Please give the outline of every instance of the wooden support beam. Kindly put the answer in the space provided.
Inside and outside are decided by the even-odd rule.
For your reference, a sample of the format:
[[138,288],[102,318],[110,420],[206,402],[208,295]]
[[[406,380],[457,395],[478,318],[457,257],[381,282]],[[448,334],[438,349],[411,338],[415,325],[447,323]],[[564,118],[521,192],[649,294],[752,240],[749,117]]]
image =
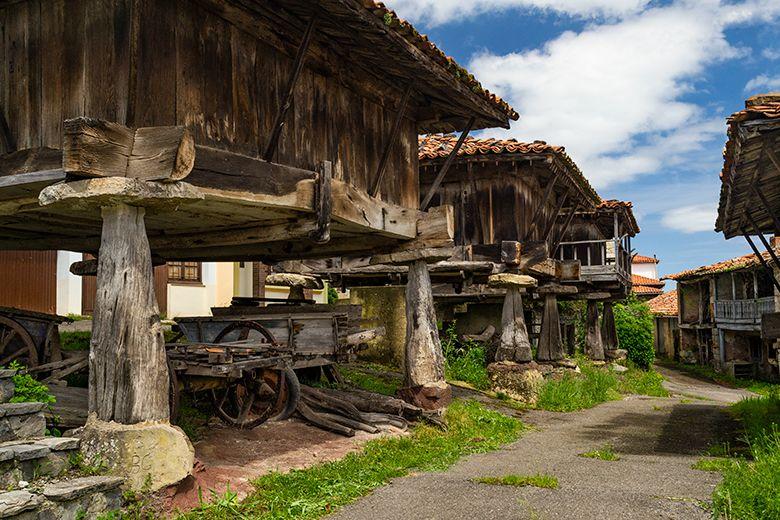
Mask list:
[[502,327],[499,344],[495,357],[497,361],[508,361],[520,363],[532,361],[532,350],[525,321],[521,289],[516,286],[510,286],[505,295],[502,312]]
[[332,163],[329,161],[324,161],[319,168],[317,182],[315,188],[315,202],[317,217],[317,228],[309,236],[315,243],[320,244],[327,243],[330,239],[330,230],[332,210]]
[[560,174],[556,173],[548,183],[542,198],[536,208],[532,217],[530,225],[525,235],[522,240],[522,242],[528,241],[537,227],[539,219],[543,213],[543,209],[549,200]]
[[410,82],[405,89],[400,102],[400,105],[396,114],[390,135],[385,145],[374,179],[374,183],[371,189],[370,195],[375,198],[379,193],[386,168],[389,158],[397,139],[408,104],[411,95],[412,87]]
[[426,409],[438,409],[446,406],[451,399],[452,392],[444,377],[444,358],[439,337],[430,278],[425,260],[419,260],[412,263],[409,268],[405,307],[407,325],[406,330],[405,361],[405,387],[399,390],[399,395],[409,402]]
[[586,353],[593,361],[604,361],[605,355],[599,320],[599,315],[598,302],[595,300],[587,300],[586,327]]
[[549,236],[553,229],[558,217],[561,210],[570,197],[568,192],[560,198],[560,199],[544,230],[542,235],[541,240],[546,242],[548,240]]
[[148,421],[167,421],[169,417],[168,391],[169,380],[163,333],[155,296],[151,256],[144,225],[144,208],[119,204],[102,209],[103,227],[97,276],[97,288],[89,362],[89,410],[102,421],[132,424]]
[[556,294],[545,294],[544,299],[544,308],[537,352],[537,361],[556,361],[565,358],[565,349],[562,338],[557,298]]
[[764,267],[766,269],[771,273],[773,284],[778,292],[780,292],[780,284],[774,275],[774,271],[760,252],[753,241],[745,228],[742,228],[742,234],[757,257]]
[[604,301],[603,306],[602,329],[602,340],[605,351],[614,350],[619,349],[619,344],[614,314],[613,302],[609,301]]
[[305,31],[297,52],[292,71],[287,83],[284,97],[276,115],[275,119],[267,145],[263,155],[263,159],[268,162],[272,161],[277,149],[279,140],[285,124],[286,116],[292,104],[295,87],[302,71],[308,50],[312,40],[317,20],[317,16],[312,16]]
[[750,213],[747,213],[747,217],[760,240],[774,262],[776,266],[780,267],[780,260],[771,245],[766,239],[755,221]]
[[3,154],[9,154],[14,152],[17,150],[16,146],[16,142],[11,132],[6,119],[4,111],[2,106],[0,106],[0,143],[3,147]]
[[[775,234],[780,233],[780,219],[771,208],[769,203],[762,191],[757,189],[754,183],[752,186],[751,184],[751,189],[754,195],[758,197],[764,209],[773,221],[774,229]],[[778,168],[778,172],[780,173],[780,168]]]
[[428,192],[421,203],[420,209],[425,211],[430,203],[433,197],[439,188],[447,172],[469,134],[475,122],[475,118],[471,117],[468,122],[466,127],[461,134],[458,140],[442,166]]
[[554,258],[561,243],[572,221],[574,216],[579,208],[579,204],[574,204],[570,210],[567,216],[563,226],[559,233],[559,235],[555,241],[550,253],[550,256]]

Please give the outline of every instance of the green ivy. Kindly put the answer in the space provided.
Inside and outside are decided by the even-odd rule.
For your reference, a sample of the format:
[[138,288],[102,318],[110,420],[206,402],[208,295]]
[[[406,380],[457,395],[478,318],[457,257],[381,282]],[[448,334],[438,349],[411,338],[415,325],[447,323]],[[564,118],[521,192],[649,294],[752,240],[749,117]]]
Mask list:
[[653,342],[653,317],[649,307],[646,303],[638,300],[633,294],[623,302],[614,306],[615,320],[620,348],[627,350],[628,359],[640,367],[646,369],[652,365],[655,357]]
[[52,404],[57,400],[49,391],[48,387],[35,379],[24,371],[25,367],[16,361],[13,361],[8,368],[19,371],[11,378],[15,386],[14,395],[10,401],[14,403],[29,402],[41,402],[47,404]]

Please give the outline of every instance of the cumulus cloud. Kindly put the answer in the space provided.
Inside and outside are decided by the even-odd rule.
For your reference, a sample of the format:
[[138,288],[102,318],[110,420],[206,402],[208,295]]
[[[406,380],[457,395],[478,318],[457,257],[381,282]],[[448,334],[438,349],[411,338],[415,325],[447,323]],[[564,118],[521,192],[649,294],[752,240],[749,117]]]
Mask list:
[[590,25],[580,32],[566,32],[537,49],[500,56],[486,51],[471,59],[470,68],[486,86],[502,95],[521,113],[521,119],[508,131],[491,131],[495,136],[516,137],[522,140],[543,139],[551,143],[564,145],[596,187],[600,188],[680,163],[708,143],[722,141],[725,127],[721,114],[714,114],[685,98],[695,89],[709,65],[743,56],[745,51],[729,44],[724,29],[739,24],[748,24],[777,15],[780,5],[760,0],[724,5],[716,0],[680,0],[671,4],[649,8],[616,22]]
[[766,48],[762,50],[761,55],[765,58],[769,60],[776,60],[780,59],[780,49],[776,48]]
[[780,75],[774,76],[770,76],[762,74],[748,81],[744,88],[745,92],[752,93],[763,93],[772,90],[780,89]]
[[685,233],[693,233],[705,231],[713,231],[717,213],[716,205],[711,204],[694,205],[684,206],[670,210],[662,217],[662,224],[666,227],[673,230]]
[[579,17],[620,17],[641,11],[651,0],[389,0],[385,2],[402,17],[414,22],[434,26],[464,19],[487,12],[499,12],[514,9],[538,9],[556,12]]

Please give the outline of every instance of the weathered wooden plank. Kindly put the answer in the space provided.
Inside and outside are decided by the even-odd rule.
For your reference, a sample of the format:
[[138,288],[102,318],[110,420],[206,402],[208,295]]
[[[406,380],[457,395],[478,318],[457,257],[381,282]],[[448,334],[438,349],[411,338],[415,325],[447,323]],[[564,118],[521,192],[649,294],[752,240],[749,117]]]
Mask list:
[[317,216],[316,229],[310,234],[310,238],[317,243],[327,243],[330,239],[330,228],[332,209],[332,164],[327,161],[320,166],[316,185],[315,198],[315,204]]
[[0,177],[37,172],[61,169],[62,163],[62,151],[57,149],[45,148],[22,149],[6,155],[0,155]]
[[63,152],[62,167],[68,173],[86,177],[125,176],[128,165],[128,160],[132,152],[134,131],[126,126],[102,120],[80,117],[65,121],[63,141]]
[[158,180],[170,182],[182,180],[188,176],[192,170],[195,160],[195,146],[191,134],[183,127],[152,127],[137,129],[134,134],[132,150],[128,160],[126,177],[144,180]]

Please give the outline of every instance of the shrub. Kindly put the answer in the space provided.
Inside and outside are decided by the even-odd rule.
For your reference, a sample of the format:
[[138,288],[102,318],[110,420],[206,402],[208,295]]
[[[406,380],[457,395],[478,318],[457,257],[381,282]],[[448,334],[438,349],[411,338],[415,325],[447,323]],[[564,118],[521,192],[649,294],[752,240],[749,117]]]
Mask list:
[[23,372],[24,366],[15,361],[8,366],[12,369],[19,370],[17,374],[13,376],[12,380],[15,386],[14,395],[11,399],[12,403],[31,402],[41,402],[47,404],[52,404],[57,400],[49,391],[48,387],[28,374]]
[[638,300],[632,295],[624,302],[614,306],[615,320],[620,347],[627,350],[628,359],[640,367],[646,369],[652,365],[655,357],[653,342],[653,317],[648,305]]
[[445,359],[445,370],[447,379],[465,382],[480,390],[486,390],[490,388],[490,382],[487,372],[487,353],[485,347],[476,342],[470,341],[462,342],[458,340],[454,322],[442,333],[442,348]]

